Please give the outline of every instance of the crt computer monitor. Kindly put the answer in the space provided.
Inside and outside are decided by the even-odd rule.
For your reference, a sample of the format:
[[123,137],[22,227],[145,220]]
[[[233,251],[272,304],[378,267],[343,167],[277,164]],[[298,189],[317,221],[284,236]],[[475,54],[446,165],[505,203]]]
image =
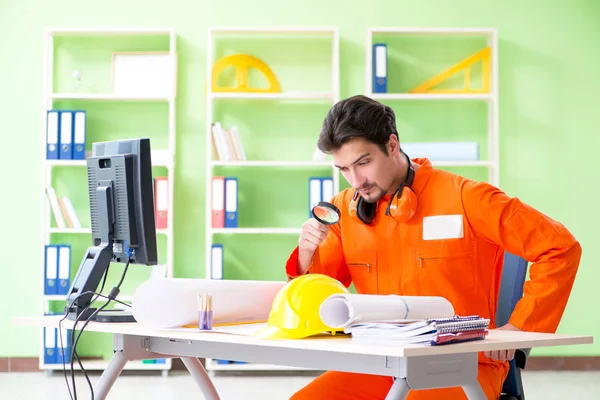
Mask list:
[[105,273],[111,262],[150,265],[157,265],[157,251],[151,152],[150,140],[145,138],[92,143],[92,154],[87,160],[87,169],[93,245],[89,247],[80,265],[67,296],[67,318],[85,320],[96,310],[90,307],[92,299]]

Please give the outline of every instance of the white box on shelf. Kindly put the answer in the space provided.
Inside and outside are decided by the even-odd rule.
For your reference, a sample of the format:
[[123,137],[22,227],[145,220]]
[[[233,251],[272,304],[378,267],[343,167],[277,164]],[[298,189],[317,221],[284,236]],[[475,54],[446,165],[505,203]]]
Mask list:
[[114,94],[130,96],[157,96],[174,97],[176,93],[176,81],[175,77],[177,66],[177,59],[175,55],[167,51],[163,52],[157,51],[155,52],[117,52],[113,53],[112,67],[112,90]]

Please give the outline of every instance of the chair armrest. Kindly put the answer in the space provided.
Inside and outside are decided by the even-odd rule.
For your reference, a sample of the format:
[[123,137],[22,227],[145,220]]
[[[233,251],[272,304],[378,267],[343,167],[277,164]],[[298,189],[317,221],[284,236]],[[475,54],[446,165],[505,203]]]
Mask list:
[[527,349],[517,349],[515,353],[515,356],[516,366],[521,369],[525,369],[529,356],[531,349],[529,348],[525,348]]

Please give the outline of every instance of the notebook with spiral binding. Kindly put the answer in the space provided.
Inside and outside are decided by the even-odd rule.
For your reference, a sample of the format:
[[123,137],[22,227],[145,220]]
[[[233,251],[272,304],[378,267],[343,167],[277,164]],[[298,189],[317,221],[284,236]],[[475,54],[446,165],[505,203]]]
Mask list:
[[490,320],[475,315],[471,316],[457,316],[446,318],[432,319],[403,323],[367,323],[351,325],[345,329],[345,333],[351,334],[353,340],[364,342],[378,342],[385,341],[406,344],[424,344],[437,345],[484,339],[487,335]]

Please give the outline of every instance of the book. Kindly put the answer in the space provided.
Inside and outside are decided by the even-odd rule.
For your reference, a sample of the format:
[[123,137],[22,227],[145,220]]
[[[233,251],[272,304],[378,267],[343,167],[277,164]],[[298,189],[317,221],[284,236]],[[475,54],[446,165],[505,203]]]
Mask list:
[[437,345],[484,339],[488,334],[490,320],[475,315],[473,316],[458,316],[439,318],[435,318],[395,323],[383,322],[360,323],[351,325],[344,329],[344,333],[350,334],[352,339],[363,343],[388,341],[393,343]]

